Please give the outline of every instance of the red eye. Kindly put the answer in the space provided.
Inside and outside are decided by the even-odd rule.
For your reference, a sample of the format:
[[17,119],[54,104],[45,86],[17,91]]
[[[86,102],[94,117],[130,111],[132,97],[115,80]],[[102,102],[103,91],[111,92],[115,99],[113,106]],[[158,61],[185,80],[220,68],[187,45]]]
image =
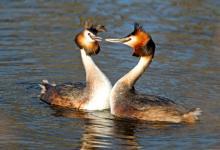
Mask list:
[[91,34],[89,32],[88,35],[91,39],[93,39]]

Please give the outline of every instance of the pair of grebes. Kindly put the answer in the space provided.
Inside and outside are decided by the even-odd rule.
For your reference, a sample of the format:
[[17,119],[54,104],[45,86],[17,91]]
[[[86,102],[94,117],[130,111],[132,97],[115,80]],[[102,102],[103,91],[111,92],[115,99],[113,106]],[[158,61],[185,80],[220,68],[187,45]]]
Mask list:
[[82,61],[86,72],[86,81],[84,84],[79,82],[75,83],[57,85],[51,84],[46,80],[43,80],[41,84],[41,94],[40,99],[51,105],[59,106],[81,110],[99,110],[110,109],[112,115],[121,118],[131,119],[160,122],[183,123],[195,123],[199,118],[201,111],[198,107],[190,110],[182,106],[177,104],[173,101],[163,97],[150,95],[139,93],[135,90],[134,85],[151,63],[153,59],[155,50],[155,44],[150,35],[137,23],[134,24],[134,30],[129,34],[126,37],[114,39],[104,39],[108,42],[125,44],[133,49],[133,56],[139,57],[140,59],[137,65],[115,83],[113,87],[108,79],[105,75],[96,65],[92,60],[91,55],[97,55],[100,50],[99,42],[103,39],[97,36],[98,32],[102,32],[107,31],[103,25],[95,25],[90,21],[86,21],[84,25],[84,30],[77,34],[75,38],[75,42],[80,49]]

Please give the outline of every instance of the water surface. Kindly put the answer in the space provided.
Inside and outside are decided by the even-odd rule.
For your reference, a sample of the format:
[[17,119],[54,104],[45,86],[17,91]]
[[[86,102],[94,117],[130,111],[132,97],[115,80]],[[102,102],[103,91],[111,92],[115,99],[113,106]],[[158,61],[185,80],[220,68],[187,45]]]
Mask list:
[[[176,0],[166,1],[159,0],[155,1],[140,1],[121,0],[101,1],[55,0],[51,1],[29,0],[0,0],[0,7],[0,124],[0,149],[116,149],[216,149],[220,149],[220,64],[220,2],[216,0],[208,1],[204,0],[180,1]],[[199,123],[193,125],[160,124],[137,122],[125,120],[116,120],[108,111],[94,112],[79,112],[57,108],[52,108],[38,99],[39,91],[38,83],[43,79],[60,83],[71,81],[83,81],[85,74],[81,61],[79,51],[73,41],[74,36],[81,30],[80,20],[87,17],[94,17],[97,21],[106,25],[109,31],[101,36],[106,37],[117,37],[124,36],[133,30],[133,22],[139,22],[150,33],[157,46],[155,57],[153,63],[136,85],[137,89],[143,92],[167,97],[181,104],[191,107],[200,107],[204,112]],[[114,83],[138,62],[138,58],[132,57],[130,48],[122,45],[116,45],[103,42],[101,53],[97,56],[93,57],[95,61],[110,79]]]

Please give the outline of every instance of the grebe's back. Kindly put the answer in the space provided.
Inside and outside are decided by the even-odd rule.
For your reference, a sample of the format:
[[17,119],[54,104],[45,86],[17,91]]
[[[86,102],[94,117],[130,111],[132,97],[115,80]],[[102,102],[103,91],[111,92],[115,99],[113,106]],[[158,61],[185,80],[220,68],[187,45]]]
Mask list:
[[201,110],[198,108],[189,110],[177,104],[173,101],[163,97],[137,93],[134,88],[136,82],[150,65],[153,59],[155,50],[155,44],[150,35],[146,32],[143,29],[137,22],[134,26],[134,31],[125,37],[117,39],[106,39],[106,41],[117,43],[121,43],[130,46],[133,50],[133,56],[140,57],[140,59],[137,65],[120,79],[116,82],[112,89],[110,97],[110,105],[112,114],[118,117],[151,121],[158,121],[178,123],[183,122],[189,123],[193,123],[198,120],[198,116],[201,114]]
[[103,72],[96,65],[92,59],[90,55],[95,55],[99,53],[100,47],[98,41],[101,41],[101,38],[97,36],[98,31],[99,32],[105,31],[105,27],[101,25],[95,25],[87,21],[86,20],[84,27],[85,29],[78,34],[75,39],[76,44],[80,49],[82,60],[85,69],[86,75],[86,80],[85,84],[79,83],[64,84],[58,85],[54,85],[49,83],[45,80],[41,83],[40,87],[42,88],[41,92],[40,99],[51,105],[54,105],[78,109],[93,110],[101,110],[109,108],[109,94],[112,87],[110,82]]
[[198,108],[190,110],[189,110],[181,105],[176,104],[175,102],[167,98],[159,96],[144,94],[140,93],[136,93],[134,89],[129,90],[131,91],[124,91],[121,97],[119,96],[115,98],[113,106],[114,110],[112,112],[117,115],[116,116],[123,118],[134,119],[150,121],[157,121],[170,122],[177,123],[181,122],[194,123],[197,119],[198,121],[198,117],[201,113],[201,110]]
[[40,99],[47,103],[51,105],[55,105],[65,107],[80,109],[89,97],[86,90],[86,84],[84,83],[79,82],[75,83],[68,83],[57,85],[50,84],[48,81],[44,80],[43,80],[40,86],[41,86],[41,95]]

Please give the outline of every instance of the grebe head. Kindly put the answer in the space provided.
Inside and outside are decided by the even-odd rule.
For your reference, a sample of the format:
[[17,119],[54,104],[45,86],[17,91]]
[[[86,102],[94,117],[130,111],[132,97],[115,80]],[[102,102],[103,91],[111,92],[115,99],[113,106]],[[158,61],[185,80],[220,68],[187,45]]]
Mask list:
[[155,48],[155,44],[150,35],[146,32],[144,30],[138,23],[135,23],[134,26],[134,31],[129,34],[126,36],[122,38],[114,39],[105,39],[106,41],[116,43],[121,43],[127,45],[133,49],[133,54],[131,55],[139,57],[144,56],[150,56],[150,55],[154,56]]
[[106,30],[106,28],[102,25],[98,24],[98,25],[93,24],[90,20],[86,20],[84,24],[84,30],[77,34],[75,38],[75,42],[77,46],[81,49],[84,49],[87,55],[89,55],[98,54],[100,50],[100,47],[98,42],[102,40],[102,38],[97,36],[98,32],[105,32]]

